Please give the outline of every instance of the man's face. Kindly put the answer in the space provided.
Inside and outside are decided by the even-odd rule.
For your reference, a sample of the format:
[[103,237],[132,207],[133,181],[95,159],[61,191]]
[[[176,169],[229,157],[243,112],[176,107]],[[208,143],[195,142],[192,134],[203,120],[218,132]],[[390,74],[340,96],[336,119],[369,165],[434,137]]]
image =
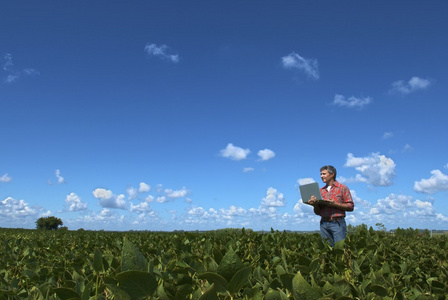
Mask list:
[[323,182],[327,184],[334,178],[334,174],[331,174],[327,171],[329,170],[322,170],[321,173],[321,178]]

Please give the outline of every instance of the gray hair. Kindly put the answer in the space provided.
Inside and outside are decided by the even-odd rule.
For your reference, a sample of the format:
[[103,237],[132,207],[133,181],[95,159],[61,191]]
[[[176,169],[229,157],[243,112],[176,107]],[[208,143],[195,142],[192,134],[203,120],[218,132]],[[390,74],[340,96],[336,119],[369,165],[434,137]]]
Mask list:
[[334,174],[334,180],[336,180],[336,178],[337,172],[335,167],[334,169],[334,167],[330,165],[327,165],[320,168],[321,173],[323,170],[327,170],[329,174]]

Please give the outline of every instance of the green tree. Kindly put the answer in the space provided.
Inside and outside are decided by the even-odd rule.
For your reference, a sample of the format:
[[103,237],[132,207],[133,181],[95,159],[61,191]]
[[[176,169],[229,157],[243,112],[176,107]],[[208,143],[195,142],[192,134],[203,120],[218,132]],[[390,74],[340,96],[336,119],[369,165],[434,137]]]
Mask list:
[[386,228],[384,224],[382,223],[376,223],[375,226],[377,226],[378,230],[384,232],[386,232]]
[[38,229],[53,230],[57,230],[59,226],[62,226],[63,224],[62,220],[59,218],[53,216],[49,216],[47,217],[42,217],[35,221],[37,230]]

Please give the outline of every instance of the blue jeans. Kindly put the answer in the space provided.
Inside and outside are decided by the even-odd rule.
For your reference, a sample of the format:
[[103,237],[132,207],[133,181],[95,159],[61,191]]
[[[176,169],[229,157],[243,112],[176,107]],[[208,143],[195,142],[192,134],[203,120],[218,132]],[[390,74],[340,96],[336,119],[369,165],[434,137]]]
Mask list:
[[335,246],[335,243],[346,238],[347,228],[345,219],[338,219],[340,220],[335,220],[331,222],[325,221],[320,220],[320,230],[321,236],[323,240],[328,240],[333,248],[334,244]]

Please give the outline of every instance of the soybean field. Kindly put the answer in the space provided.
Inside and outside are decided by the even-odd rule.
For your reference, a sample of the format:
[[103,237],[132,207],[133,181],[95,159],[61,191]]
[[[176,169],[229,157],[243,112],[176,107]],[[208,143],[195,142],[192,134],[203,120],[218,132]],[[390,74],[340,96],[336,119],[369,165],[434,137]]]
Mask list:
[[167,232],[133,231],[127,232],[48,230],[0,229],[0,299],[53,299],[70,300],[113,299],[125,300],[135,299],[448,299],[448,237],[444,235],[433,237],[411,229],[398,231],[393,235],[361,225],[350,229],[346,240],[337,243],[334,248],[323,242],[318,233],[300,233],[271,230],[266,232],[257,232],[247,229],[228,229],[200,232]]

